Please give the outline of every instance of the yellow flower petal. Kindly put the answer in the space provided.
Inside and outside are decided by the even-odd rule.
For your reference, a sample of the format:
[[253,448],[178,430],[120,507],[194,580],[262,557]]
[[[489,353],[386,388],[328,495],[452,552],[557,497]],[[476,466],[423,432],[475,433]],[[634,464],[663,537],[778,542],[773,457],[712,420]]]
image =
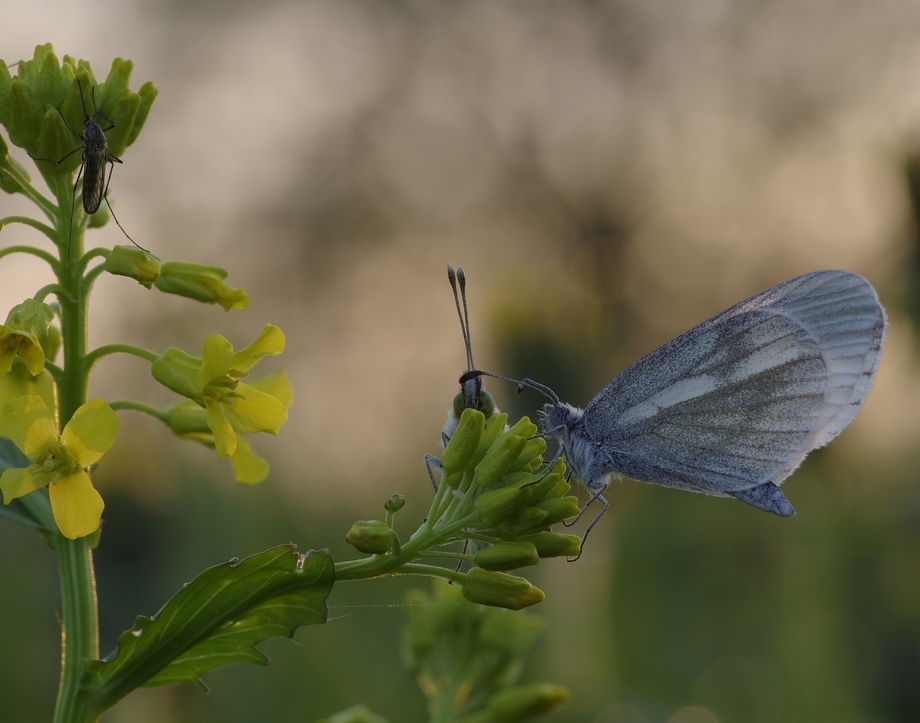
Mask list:
[[241,397],[235,397],[233,403],[225,408],[225,414],[238,421],[247,432],[269,432],[276,435],[279,429],[287,420],[287,409],[277,398],[267,393],[259,391],[245,384],[239,384],[235,392]]
[[263,357],[269,355],[277,355],[283,352],[285,345],[285,338],[283,332],[277,327],[270,324],[266,324],[259,336],[245,348],[233,354],[229,367],[243,371],[248,371]]
[[2,489],[5,505],[15,499],[31,492],[48,484],[51,478],[50,474],[38,472],[40,473],[34,474],[39,469],[36,464],[26,468],[8,468],[0,478],[0,489]]
[[120,423],[119,417],[103,399],[95,398],[80,407],[66,425],[62,434],[62,443],[69,453],[77,460],[81,467],[88,467],[96,462],[113,446]]
[[293,389],[287,378],[284,369],[280,371],[250,383],[251,387],[271,395],[278,399],[287,409],[291,407],[293,400]]
[[0,375],[9,373],[12,367],[16,354],[16,350],[12,348],[2,345],[0,348]]
[[238,436],[236,450],[231,459],[233,466],[236,480],[241,483],[249,485],[259,484],[267,478],[270,468],[269,464],[253,452],[249,444],[242,438]]
[[199,383],[202,390],[213,380],[226,374],[230,368],[233,355],[232,346],[227,339],[220,335],[215,334],[208,337],[205,342],[202,349],[202,361],[198,376]]
[[[55,392],[53,379],[47,371],[43,371],[37,376],[33,376],[23,364],[15,364],[8,375],[0,375],[0,411],[6,402],[25,396],[40,396],[49,410],[55,408]],[[0,414],[0,436],[11,436],[2,429],[2,414]]]
[[57,432],[53,418],[40,396],[27,396],[8,401],[3,408],[3,427],[5,432],[18,448],[31,458],[38,452],[43,452],[49,440],[57,437]]
[[215,400],[205,399],[207,414],[208,425],[213,434],[215,447],[219,458],[226,459],[232,456],[236,449],[237,443],[237,436],[231,424],[224,416],[223,405]]
[[55,484],[49,485],[50,500],[54,517],[63,535],[71,540],[93,533],[98,529],[105,502],[94,487],[88,475],[81,470],[74,474],[63,477]]
[[44,368],[45,358],[44,353],[41,347],[38,343],[25,343],[20,345],[19,352],[20,356],[25,363],[30,373],[35,377],[42,372]]

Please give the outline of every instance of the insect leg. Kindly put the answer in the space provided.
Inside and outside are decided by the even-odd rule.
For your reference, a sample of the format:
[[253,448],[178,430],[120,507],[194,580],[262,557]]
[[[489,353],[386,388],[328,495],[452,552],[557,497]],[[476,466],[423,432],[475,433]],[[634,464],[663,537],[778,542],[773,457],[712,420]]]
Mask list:
[[436,494],[438,490],[438,485],[432,470],[432,464],[439,468],[440,466],[441,460],[433,455],[425,453],[424,460],[429,477]]
[[123,228],[118,220],[110,203],[107,197],[107,193],[109,185],[114,168],[114,161],[121,163],[123,161],[109,154],[108,159],[111,165],[110,171],[103,194],[103,197],[116,223],[125,236],[137,247],[142,250],[147,251],[131,238]]
[[602,496],[603,488],[592,497],[582,510],[583,513],[593,501],[598,500],[602,503],[603,507],[588,526],[581,540],[579,553],[575,558],[567,559],[570,563],[579,559],[583,553],[585,543],[588,536],[591,531],[596,524],[606,512],[609,506],[608,501]]

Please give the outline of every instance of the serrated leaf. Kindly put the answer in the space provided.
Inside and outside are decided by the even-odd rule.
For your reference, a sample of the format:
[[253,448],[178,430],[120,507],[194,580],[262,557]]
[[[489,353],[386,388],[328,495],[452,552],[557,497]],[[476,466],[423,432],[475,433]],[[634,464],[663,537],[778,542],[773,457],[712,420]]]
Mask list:
[[292,636],[298,626],[325,623],[327,612],[325,602],[334,582],[333,560],[327,550],[311,551],[304,555],[295,552],[296,545],[283,545],[238,561],[234,560],[208,569],[181,590],[152,618],[138,617],[134,627],[121,635],[118,648],[103,660],[86,662],[79,696],[81,707],[86,712],[101,713],[138,686],[150,687],[189,682],[204,686],[200,676],[218,667],[243,662],[267,664],[268,658],[253,646],[274,636]]

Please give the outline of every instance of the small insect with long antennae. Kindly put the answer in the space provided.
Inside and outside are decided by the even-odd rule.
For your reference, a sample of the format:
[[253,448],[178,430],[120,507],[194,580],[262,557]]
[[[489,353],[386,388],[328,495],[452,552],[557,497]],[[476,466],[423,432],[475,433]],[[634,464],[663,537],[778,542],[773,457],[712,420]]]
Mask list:
[[[37,161],[45,161],[58,165],[77,152],[83,150],[82,163],[74,184],[68,248],[68,260],[71,253],[76,190],[82,180],[82,204],[86,214],[93,214],[97,212],[103,198],[121,232],[137,247],[145,250],[130,237],[121,225],[116,216],[107,197],[107,193],[115,163],[122,164],[122,160],[108,152],[108,141],[105,133],[115,127],[115,123],[104,115],[95,106],[94,87],[91,87],[94,115],[98,115],[111,124],[103,129],[87,111],[80,78],[76,80],[79,89],[84,117],[84,134],[77,133],[69,124],[60,109],[61,118],[73,135],[81,139],[82,143],[60,159],[30,157]],[[105,177],[106,163],[112,164],[107,180]]]
[[446,445],[456,429],[463,410],[469,408],[483,412],[487,420],[498,411],[491,394],[483,388],[481,375],[468,376],[475,368],[472,351],[468,308],[466,294],[466,278],[462,265],[455,271],[450,263],[447,267],[449,281],[452,288],[465,346],[467,367],[467,372],[460,380],[461,391],[455,398],[442,431],[442,442]]
[[[466,291],[466,277],[462,265],[455,271],[452,265],[447,264],[448,277],[453,293],[466,353],[467,371],[460,380],[461,391],[455,396],[441,435],[442,444],[446,447],[457,428],[461,414],[468,408],[481,411],[487,419],[499,411],[491,395],[483,389],[481,374],[471,374],[475,368],[473,359]],[[440,460],[433,455],[425,454],[425,461],[432,484],[437,491],[437,487],[431,465],[439,466]]]

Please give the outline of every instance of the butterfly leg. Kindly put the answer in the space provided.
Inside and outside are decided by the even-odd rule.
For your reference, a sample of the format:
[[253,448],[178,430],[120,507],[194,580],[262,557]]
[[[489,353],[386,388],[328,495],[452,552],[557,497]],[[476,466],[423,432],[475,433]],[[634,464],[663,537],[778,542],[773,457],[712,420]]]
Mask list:
[[441,460],[433,455],[425,453],[424,458],[425,464],[431,482],[436,494],[438,490],[438,485],[432,470],[432,464],[436,468],[440,469]]

